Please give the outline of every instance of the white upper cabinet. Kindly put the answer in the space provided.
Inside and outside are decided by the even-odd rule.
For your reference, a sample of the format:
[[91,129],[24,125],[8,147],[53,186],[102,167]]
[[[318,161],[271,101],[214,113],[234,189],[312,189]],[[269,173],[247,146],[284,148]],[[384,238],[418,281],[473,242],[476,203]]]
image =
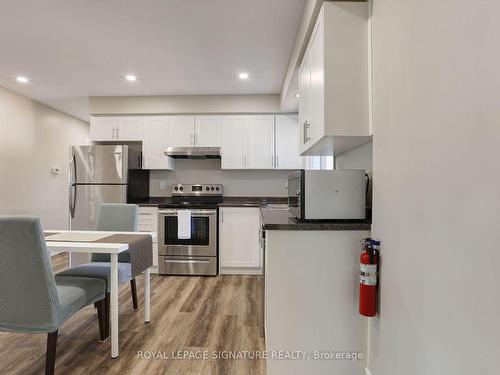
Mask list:
[[90,120],[90,137],[92,141],[142,141],[142,117],[139,116],[135,117],[98,117],[92,116]]
[[194,130],[194,116],[168,116],[169,125],[168,146],[173,147],[193,147],[195,135]]
[[194,132],[195,136],[195,145],[198,147],[220,147],[222,142],[221,140],[222,136],[222,117],[213,115],[200,116],[195,116],[195,128]]
[[274,168],[274,115],[242,115],[240,116],[223,116],[222,121],[223,134],[222,153],[222,160],[221,167],[224,169],[269,169]]
[[243,169],[247,168],[247,148],[248,130],[246,116],[222,116],[222,147],[221,151],[222,155],[221,165],[222,169]]
[[247,115],[145,116],[111,116],[91,117],[90,135],[93,142],[117,142],[142,141],[144,169],[174,169],[175,160],[164,155],[165,150],[169,147],[221,147],[221,169],[299,169],[299,126],[296,115],[284,115]]
[[304,155],[328,155],[339,154],[368,141],[370,137],[368,101],[369,97],[368,80],[369,63],[368,56],[368,6],[366,2],[324,2],[320,12],[299,70],[299,94],[300,151]]
[[168,122],[168,118],[163,116],[146,118],[143,123],[143,142],[142,146],[143,152],[143,169],[174,169],[175,165],[173,159],[164,155],[164,151],[168,146],[168,135],[169,131]]
[[322,26],[323,20],[320,18],[312,34],[309,54],[310,58],[310,71],[311,79],[309,96],[310,98],[310,110],[309,117],[311,126],[306,130],[310,145],[316,143],[324,134],[323,127],[319,124],[325,124],[323,119],[325,106],[324,101],[324,64],[323,57],[324,35],[324,30]]
[[311,114],[312,109],[311,106],[311,73],[310,54],[308,49],[303,58],[303,60],[299,70],[299,112],[300,134],[300,152],[304,151],[310,144],[310,136],[307,134],[310,128]]
[[117,117],[117,129],[116,140],[121,141],[142,141],[142,124],[143,118],[139,116],[135,116],[133,117]]
[[114,141],[116,132],[116,119],[113,117],[93,117],[93,115],[90,119],[90,137],[92,141]]
[[220,147],[221,143],[221,116],[208,116],[169,116],[169,138],[168,142],[170,147]]
[[299,131],[298,116],[294,114],[285,114],[281,115],[276,115],[275,120],[275,142],[276,146],[275,165],[276,169],[298,169],[302,168],[301,157],[299,157]]
[[274,168],[275,149],[274,134],[274,127],[275,115],[252,115],[250,116],[246,116],[248,131],[247,158],[247,168],[254,169],[269,169]]

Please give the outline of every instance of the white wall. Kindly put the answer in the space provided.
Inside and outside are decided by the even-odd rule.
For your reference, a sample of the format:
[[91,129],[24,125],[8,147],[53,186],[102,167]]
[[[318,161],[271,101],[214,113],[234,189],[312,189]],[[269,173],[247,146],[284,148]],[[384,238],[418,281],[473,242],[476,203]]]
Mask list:
[[363,169],[369,174],[371,174],[373,167],[373,142],[368,142],[351,150],[339,155],[335,156],[335,169]]
[[372,194],[374,181],[372,172],[373,168],[373,142],[368,142],[351,150],[339,155],[335,156],[335,169],[364,169],[367,174],[369,175],[371,188],[370,189],[367,200],[367,205],[371,207],[372,201]]
[[[43,228],[67,229],[68,219],[68,158],[70,145],[84,144],[89,134],[89,128],[87,123],[72,117],[6,89],[0,87],[0,214],[12,214],[33,215],[41,217]],[[51,169],[56,166],[61,168],[61,172],[58,176],[51,173]]]
[[491,375],[499,373],[500,360],[500,291],[500,273],[497,259],[499,255],[498,235],[500,226],[500,158],[498,151],[500,143],[500,51],[498,47],[500,3],[491,1],[374,0],[373,18],[374,58],[374,171],[375,176],[373,236],[382,239],[382,253],[380,317],[373,321],[370,368],[373,375]]
[[[179,183],[211,183],[224,184],[224,195],[229,196],[287,196],[287,192],[285,188],[289,171],[283,170],[250,170],[246,171],[238,170],[220,170],[220,160],[176,160],[176,171],[151,171],[150,178],[150,192],[151,196],[171,196],[172,184]],[[166,185],[166,189],[160,189],[160,181],[165,181]]]
[[169,96],[123,96],[89,97],[90,114],[185,114],[220,113],[276,113],[280,112],[280,97],[276,94],[265,94],[263,95],[189,95],[177,96],[173,95]]

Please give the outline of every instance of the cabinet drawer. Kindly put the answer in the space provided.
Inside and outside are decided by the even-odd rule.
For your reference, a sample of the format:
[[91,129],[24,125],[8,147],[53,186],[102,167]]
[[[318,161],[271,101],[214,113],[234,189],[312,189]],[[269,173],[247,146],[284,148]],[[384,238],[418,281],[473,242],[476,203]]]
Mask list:
[[152,225],[156,225],[158,221],[156,217],[139,217],[138,220],[138,224]]
[[138,222],[138,231],[145,232],[158,232],[158,207],[139,207]]
[[158,213],[158,208],[156,207],[139,207],[139,218],[144,217],[157,217]]
[[157,232],[157,226],[152,224],[144,224],[138,223],[138,231],[141,232]]

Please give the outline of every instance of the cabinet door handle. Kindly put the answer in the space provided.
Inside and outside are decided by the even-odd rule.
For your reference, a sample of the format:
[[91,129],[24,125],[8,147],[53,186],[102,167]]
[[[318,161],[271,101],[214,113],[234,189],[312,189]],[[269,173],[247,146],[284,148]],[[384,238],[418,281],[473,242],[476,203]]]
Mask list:
[[119,132],[120,128],[118,126],[116,129],[116,139],[119,139],[120,135],[119,137]]
[[114,127],[113,126],[112,134],[112,138],[114,141],[115,137],[115,132],[116,128]]
[[310,139],[310,137],[308,135],[308,130],[310,127],[310,125],[306,120],[303,125],[303,138],[304,136],[303,143],[306,144]]
[[279,166],[279,162],[278,155],[276,155],[275,159],[276,157],[276,168],[280,167]]
[[194,147],[195,143],[195,135],[193,134],[191,134],[191,145],[193,145]]
[[247,157],[245,154],[244,158],[244,162],[246,168],[247,166]]

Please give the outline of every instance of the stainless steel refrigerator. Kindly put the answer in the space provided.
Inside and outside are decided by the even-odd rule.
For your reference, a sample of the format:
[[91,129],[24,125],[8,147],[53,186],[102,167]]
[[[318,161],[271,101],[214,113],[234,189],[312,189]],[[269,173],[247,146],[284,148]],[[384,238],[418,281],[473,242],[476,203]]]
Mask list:
[[102,203],[136,203],[149,196],[149,171],[142,169],[142,155],[140,151],[136,151],[125,145],[95,145],[91,146],[72,146],[70,153],[70,191],[69,196],[70,228],[78,230],[96,230],[96,218],[99,207]]

